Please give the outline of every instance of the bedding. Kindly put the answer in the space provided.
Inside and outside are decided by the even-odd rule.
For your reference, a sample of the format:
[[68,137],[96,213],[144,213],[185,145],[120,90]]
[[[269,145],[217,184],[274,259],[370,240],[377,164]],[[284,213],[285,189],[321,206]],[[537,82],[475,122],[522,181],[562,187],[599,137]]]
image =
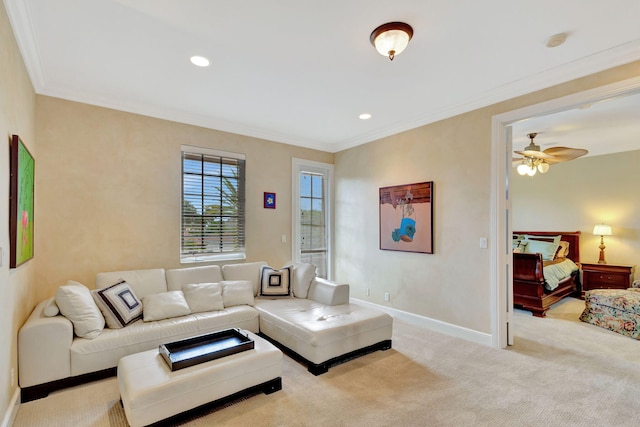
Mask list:
[[580,289],[579,250],[580,232],[546,232],[514,231],[513,242],[513,297],[515,305],[532,312],[534,316],[543,317],[550,306],[565,297],[579,293]]
[[579,267],[570,259],[566,258],[556,258],[555,260],[549,261],[543,261],[543,274],[545,281],[545,288],[551,291],[556,289],[561,281],[569,277],[574,273],[579,271]]

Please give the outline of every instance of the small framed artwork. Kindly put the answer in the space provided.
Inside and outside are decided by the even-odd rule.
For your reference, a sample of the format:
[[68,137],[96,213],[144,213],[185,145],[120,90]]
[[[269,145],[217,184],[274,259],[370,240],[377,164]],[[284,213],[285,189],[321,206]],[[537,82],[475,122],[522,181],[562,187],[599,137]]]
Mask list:
[[15,268],[33,258],[34,254],[34,193],[35,163],[34,159],[18,135],[12,135],[10,143],[10,191],[9,198],[10,216],[9,220],[10,238],[10,268]]
[[433,254],[433,182],[423,182],[419,183],[379,188],[380,250],[388,250]]
[[276,193],[270,192],[264,192],[264,208],[271,209],[275,209],[276,207]]

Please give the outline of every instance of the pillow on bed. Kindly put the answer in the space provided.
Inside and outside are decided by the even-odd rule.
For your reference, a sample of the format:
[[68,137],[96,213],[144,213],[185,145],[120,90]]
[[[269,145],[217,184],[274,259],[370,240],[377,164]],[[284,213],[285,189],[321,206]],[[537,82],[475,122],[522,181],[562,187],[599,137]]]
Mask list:
[[558,249],[555,257],[558,258],[564,258],[568,257],[569,253],[569,247],[570,243],[566,241],[561,241],[560,240]]
[[529,240],[525,248],[524,253],[529,253],[533,254],[537,253],[541,253],[543,260],[553,260],[555,256],[559,246],[560,245],[556,243],[534,240]]
[[513,251],[513,253],[526,253],[526,247],[528,243],[528,241],[521,240],[523,241],[520,241],[516,244],[514,244]]
[[520,244],[520,243],[524,241],[525,237],[524,235],[514,234],[513,235],[513,249],[517,249]]
[[553,236],[531,235],[525,234],[524,236],[524,240],[529,241],[536,241],[551,242],[557,244],[561,241],[562,235]]

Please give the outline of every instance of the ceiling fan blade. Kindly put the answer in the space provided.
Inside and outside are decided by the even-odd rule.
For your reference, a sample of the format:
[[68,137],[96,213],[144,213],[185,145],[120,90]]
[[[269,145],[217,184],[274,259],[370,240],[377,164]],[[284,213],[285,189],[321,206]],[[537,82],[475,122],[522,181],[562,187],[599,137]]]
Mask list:
[[553,160],[554,156],[546,153],[546,149],[545,152],[530,150],[524,150],[522,151],[513,151],[517,154],[523,155],[523,156],[527,157],[531,157],[544,160]]
[[513,157],[512,160],[512,165],[513,167],[517,167],[518,165],[522,164],[522,162],[524,158],[520,157],[520,158]]
[[549,155],[553,158],[548,160],[549,163],[556,163],[560,162],[569,161],[585,155],[589,152],[585,149],[570,148],[566,147],[552,147],[545,150],[544,149],[544,153]]

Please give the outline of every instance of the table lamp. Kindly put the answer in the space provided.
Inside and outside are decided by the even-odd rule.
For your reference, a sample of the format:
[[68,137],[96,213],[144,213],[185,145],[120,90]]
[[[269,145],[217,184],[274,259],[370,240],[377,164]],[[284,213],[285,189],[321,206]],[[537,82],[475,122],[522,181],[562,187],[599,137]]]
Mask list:
[[600,251],[599,257],[598,264],[606,264],[605,256],[604,252],[605,248],[604,241],[604,235],[608,236],[612,235],[612,231],[611,226],[604,224],[598,224],[594,226],[593,235],[600,235],[601,239],[599,247]]

